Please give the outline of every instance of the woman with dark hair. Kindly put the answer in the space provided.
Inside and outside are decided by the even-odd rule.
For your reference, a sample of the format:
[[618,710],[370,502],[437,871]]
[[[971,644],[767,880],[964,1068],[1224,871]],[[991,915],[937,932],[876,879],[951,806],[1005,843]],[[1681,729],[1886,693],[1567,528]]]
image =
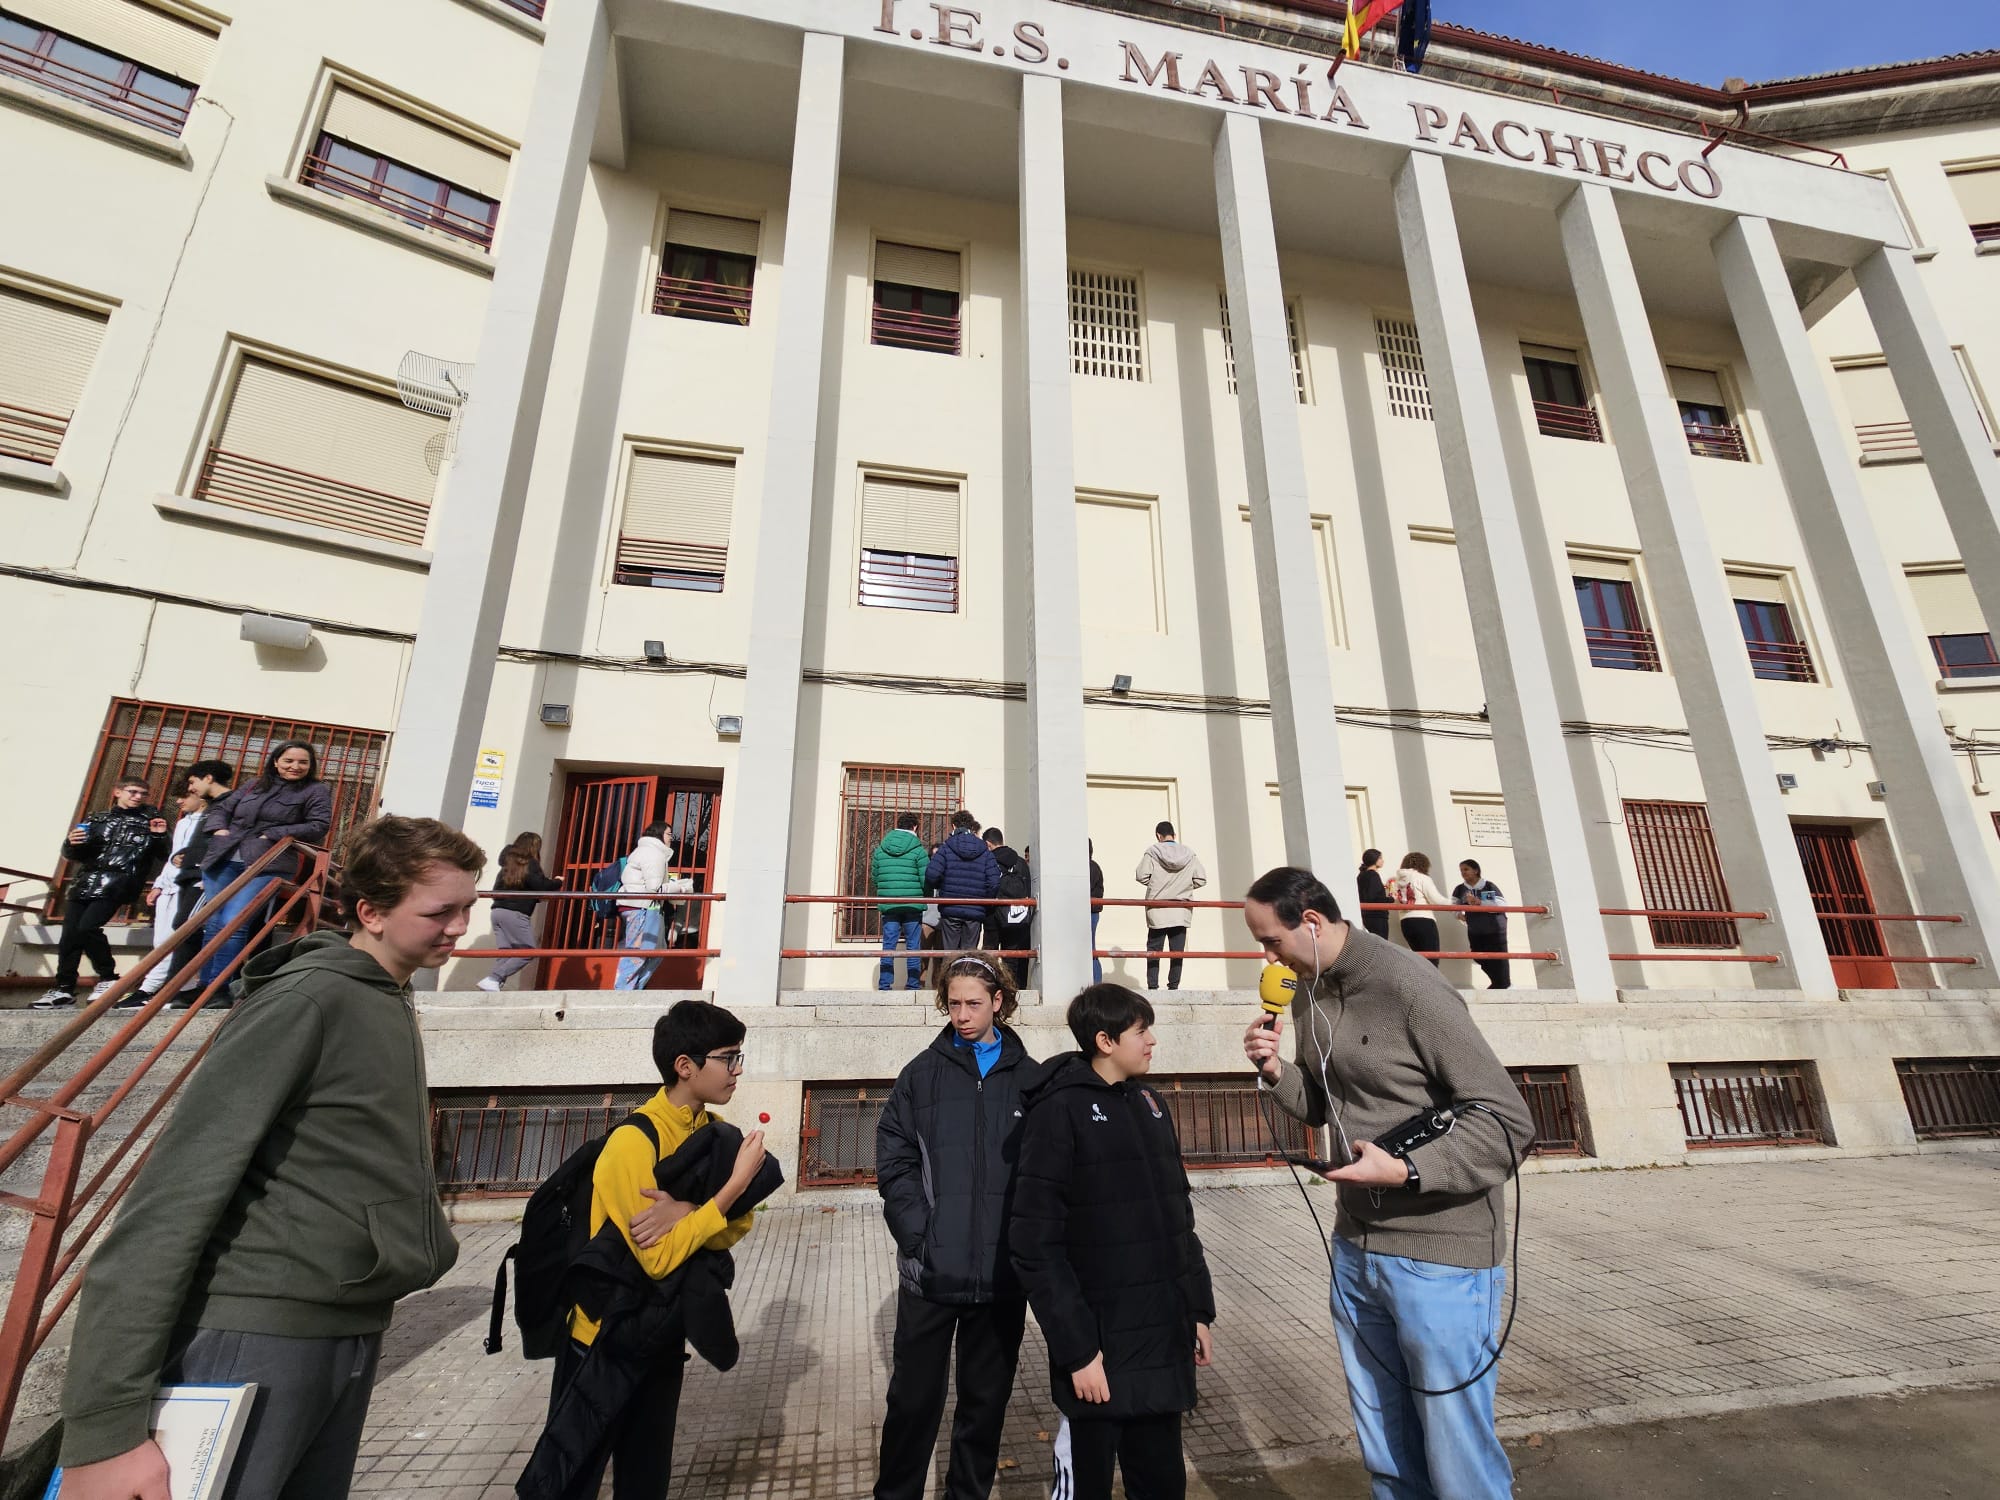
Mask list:
[[[199,831],[208,837],[200,868],[208,907],[204,941],[210,940],[241,912],[253,911],[204,965],[200,978],[201,990],[216,981],[256,933],[268,888],[278,880],[300,876],[305,862],[277,861],[218,906],[216,897],[256,861],[287,837],[314,844],[325,841],[332,823],[332,790],[319,779],[316,752],[306,740],[288,739],[272,747],[260,776],[211,804]],[[220,995],[210,1004],[227,1007],[229,998]]]
[[[542,841],[538,833],[522,832],[502,851],[495,889],[503,891],[537,892],[561,889],[561,882],[546,875],[539,863]],[[524,949],[536,947],[533,919],[539,902],[533,895],[494,897],[491,925],[499,946],[506,949]],[[534,961],[523,956],[497,959],[489,976],[478,982],[479,989],[498,992],[508,979]]]
[[1357,882],[1359,900],[1362,904],[1361,918],[1365,930],[1378,937],[1388,939],[1390,934],[1388,911],[1366,909],[1371,904],[1387,904],[1390,898],[1381,874],[1384,857],[1381,849],[1371,848],[1363,851]]

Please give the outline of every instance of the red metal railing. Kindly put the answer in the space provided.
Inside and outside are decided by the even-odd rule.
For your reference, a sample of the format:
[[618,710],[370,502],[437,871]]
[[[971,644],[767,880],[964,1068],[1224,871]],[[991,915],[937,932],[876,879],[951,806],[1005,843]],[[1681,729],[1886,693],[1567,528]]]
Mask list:
[[1800,642],[1764,641],[1748,640],[1746,645],[1753,667],[1753,674],[1760,679],[1808,683],[1817,682],[1816,672],[1807,646]]
[[662,274],[657,278],[652,308],[654,314],[720,322],[748,323],[754,290],[749,285],[735,286],[723,283]]
[[1532,405],[1538,428],[1541,435],[1602,443],[1603,435],[1600,420],[1594,408],[1547,401],[1534,401]]
[[961,320],[957,314],[942,315],[895,309],[876,305],[872,307],[871,342],[875,344],[956,355],[961,352]]
[[1930,1140],[2000,1135],[2000,1058],[1961,1057],[1933,1059],[1898,1059],[1896,1067],[1905,1103],[1918,1139]]
[[804,1086],[799,1159],[799,1186],[804,1187],[856,1186],[873,1184],[876,1179],[876,1128],[892,1087],[891,1080],[863,1082],[811,1083]]
[[21,77],[110,114],[178,138],[191,112],[192,90],[187,101],[164,100],[139,91],[134,81],[117,82],[0,40],[0,72]]
[[427,530],[428,504],[238,454],[215,447],[207,453],[195,490],[196,497],[290,520],[336,528],[411,546],[421,546]]
[[1684,422],[1683,426],[1691,453],[1698,456],[1741,462],[1748,462],[1747,447],[1741,431],[1734,425],[1716,425]]
[[[259,919],[260,906],[253,904],[210,931],[200,916],[183,925],[95,1000],[73,1012],[32,1056],[0,1080],[0,1107],[23,1111],[29,1117],[0,1146],[0,1174],[11,1170],[44,1134],[54,1131],[38,1197],[0,1191],[0,1208],[27,1213],[30,1223],[0,1328],[0,1439],[10,1422],[26,1368],[70,1306],[82,1283],[71,1274],[147,1159],[141,1139],[186,1082],[214,1042],[213,1032],[164,1086],[85,1184],[79,1187],[87,1149],[201,1010],[229,983],[265,939],[292,922],[305,932],[316,928],[330,860],[327,851],[286,839],[250,865],[207,905],[213,913],[255,878],[304,858],[307,867],[302,879],[279,881],[266,917],[238,956],[158,1035],[133,1067],[93,1110],[75,1107],[79,1096],[113,1065],[182,992],[198,988],[201,969],[231,936]],[[137,993],[147,974],[190,944],[197,947],[194,957],[47,1094],[26,1092],[121,1001]]]
[[42,916],[48,897],[34,903],[22,903],[9,899],[13,882],[17,880],[30,880],[39,882],[52,891],[56,883],[53,876],[6,867],[0,867],[0,896],[0,912],[12,911],[35,917]]
[[[452,950],[452,958],[495,960],[505,958],[660,958],[704,959],[720,957],[720,950],[663,946],[655,948],[628,948],[608,945],[540,946],[531,948],[463,947]],[[727,900],[726,893],[701,892],[553,891],[491,890],[476,893],[480,900],[497,898],[550,903],[608,901],[615,906],[624,901],[647,901],[667,907],[685,903],[713,903]],[[615,922],[603,924],[616,934],[620,931]]]
[[1582,1132],[1574,1101],[1572,1071],[1567,1068],[1511,1067],[1507,1070],[1530,1112],[1536,1130],[1527,1154],[1542,1156],[1580,1156],[1584,1154]]
[[335,195],[370,202],[418,228],[433,229],[487,249],[491,247],[494,229],[491,219],[471,216],[431,199],[420,197],[343,168],[322,155],[307,156],[301,175],[301,184]]
[[1661,665],[1655,638],[1652,631],[1585,626],[1584,633],[1590,663],[1593,667],[1652,672],[1661,671]]
[[899,554],[870,549],[862,552],[859,571],[857,600],[861,605],[938,612],[955,612],[958,604],[959,560],[915,554]]
[[42,412],[0,401],[0,455],[41,464],[53,464],[70,419],[64,415]]
[[1921,458],[1921,450],[1914,434],[1913,423],[1906,421],[1857,424],[1855,429],[1863,457],[1882,457]]
[[1701,1065],[1676,1065],[1672,1070],[1687,1144],[1692,1148],[1776,1145],[1823,1144],[1827,1138],[1801,1065]]

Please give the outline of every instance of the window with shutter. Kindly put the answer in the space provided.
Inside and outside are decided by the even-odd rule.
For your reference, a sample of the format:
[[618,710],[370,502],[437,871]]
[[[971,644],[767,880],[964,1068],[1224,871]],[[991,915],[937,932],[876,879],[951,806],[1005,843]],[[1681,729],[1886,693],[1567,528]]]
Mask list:
[[1916,459],[1922,457],[1907,412],[1886,361],[1879,356],[1836,362],[1836,384],[1853,422],[1863,459]]
[[2000,162],[1947,169],[1947,179],[1958,200],[1973,238],[1979,246],[2000,241]]
[[723,588],[733,507],[734,460],[640,451],[632,455],[615,556],[613,581],[619,584],[718,592]]
[[0,455],[40,464],[53,464],[102,338],[107,315],[0,284]]
[[1146,380],[1144,338],[1138,277],[1074,268],[1069,270],[1070,341],[1073,373],[1135,381]]
[[316,145],[302,165],[300,182],[324,192],[365,202],[413,226],[490,247],[510,160],[505,155],[367,95],[336,84],[329,100]]
[[1657,672],[1662,669],[1656,641],[1641,612],[1632,562],[1600,556],[1572,555],[1569,561],[1589,658],[1592,667],[1620,670]]
[[[1674,912],[1730,911],[1728,892],[1706,806],[1700,802],[1626,801],[1622,804],[1628,835],[1637,868],[1643,905],[1648,910]],[[1649,917],[1652,940],[1660,948],[1732,948],[1739,944],[1735,922],[1725,919]]]
[[876,242],[871,317],[871,342],[878,345],[954,355],[962,353],[961,323],[962,265],[959,253],[883,240]]
[[750,315],[759,231],[758,222],[686,210],[671,210],[653,309],[658,315],[741,325],[747,324]]
[[181,134],[214,45],[215,34],[134,0],[14,0],[0,12],[0,71],[129,121],[174,137]]
[[956,613],[958,601],[960,488],[955,484],[868,474],[863,481],[858,603],[865,606]]
[[1423,420],[1435,420],[1418,331],[1413,321],[1379,316],[1374,319],[1379,354],[1388,395],[1388,411],[1392,415]]
[[1537,428],[1542,435],[1602,443],[1603,439],[1598,417],[1590,403],[1578,354],[1571,350],[1524,344],[1522,352]]
[[1996,659],[1994,643],[1964,569],[1935,568],[1908,572],[1908,579],[1922,628],[1928,638],[1941,677],[1948,679],[2000,676],[2000,659]]
[[446,420],[409,410],[398,399],[252,356],[245,359],[214,442],[204,460],[195,490],[196,497],[272,516],[412,546],[423,545]]
[[1716,371],[1669,365],[1665,369],[1692,454],[1747,463],[1748,455],[1740,428],[1735,424],[1719,375]]
[[[1294,302],[1285,304],[1288,340],[1297,398],[1302,405],[1308,402],[1303,349],[1300,334],[1298,309]],[[1224,288],[1219,293],[1220,323],[1223,345],[1226,390],[1234,396],[1238,388],[1227,292]]]
[[1788,588],[1782,575],[1730,571],[1726,576],[1755,676],[1766,680],[1810,683],[1818,681],[1810,650],[1796,629]]

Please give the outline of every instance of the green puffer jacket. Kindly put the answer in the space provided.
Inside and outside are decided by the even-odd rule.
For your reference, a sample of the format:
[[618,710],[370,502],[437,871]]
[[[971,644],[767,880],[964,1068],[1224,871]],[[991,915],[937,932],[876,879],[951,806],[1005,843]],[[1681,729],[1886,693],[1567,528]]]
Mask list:
[[890,920],[912,920],[921,915],[926,894],[924,884],[928,855],[920,839],[911,831],[898,828],[888,832],[873,852],[871,864],[874,889],[878,897],[907,898],[899,902],[885,901],[879,908],[881,916]]

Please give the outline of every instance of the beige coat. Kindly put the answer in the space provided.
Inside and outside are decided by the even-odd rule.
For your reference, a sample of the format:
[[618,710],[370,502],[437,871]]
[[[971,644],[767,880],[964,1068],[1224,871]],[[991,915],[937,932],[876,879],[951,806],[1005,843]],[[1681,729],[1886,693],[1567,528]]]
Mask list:
[[[1186,845],[1171,840],[1157,842],[1149,847],[1138,863],[1134,878],[1145,888],[1148,897],[1155,900],[1187,899],[1207,883],[1206,874],[1197,854]],[[1193,913],[1190,907],[1147,907],[1146,914],[1149,928],[1185,927],[1191,923]]]

